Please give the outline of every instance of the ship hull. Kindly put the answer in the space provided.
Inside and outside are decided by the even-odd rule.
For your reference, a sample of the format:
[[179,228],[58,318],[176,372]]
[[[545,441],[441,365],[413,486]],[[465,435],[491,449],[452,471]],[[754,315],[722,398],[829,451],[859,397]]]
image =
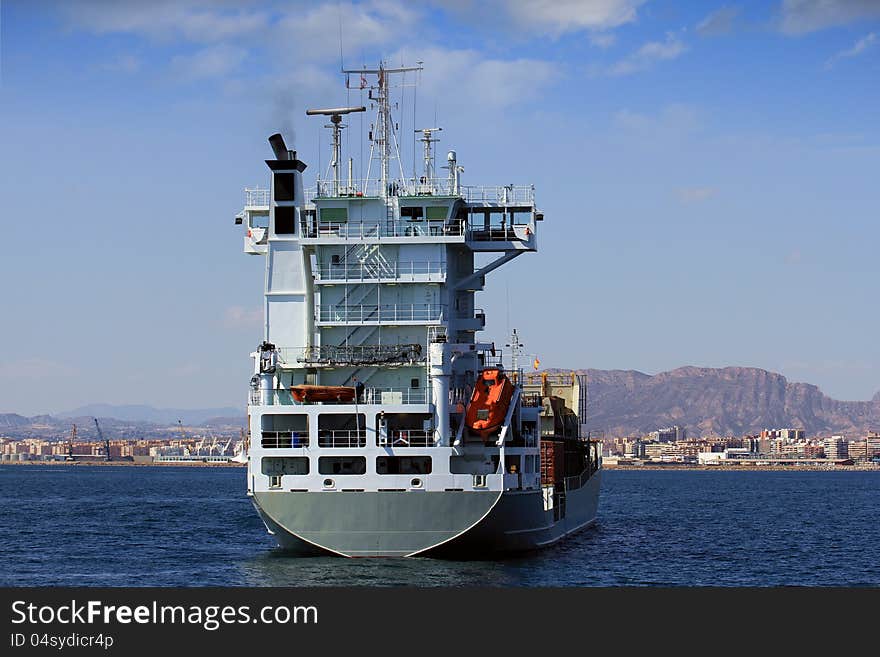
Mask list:
[[566,537],[594,524],[597,516],[601,475],[601,470],[593,474],[579,489],[567,491],[564,511],[545,510],[541,490],[505,491],[498,503],[482,521],[456,539],[431,551],[432,556],[475,558],[536,550],[551,546]]
[[564,509],[545,510],[542,490],[465,492],[461,491],[417,492],[258,492],[254,494],[254,502],[269,531],[274,534],[281,548],[297,556],[328,554],[351,557],[400,557],[417,555],[462,558],[483,558],[494,555],[540,549],[596,522],[601,472],[597,472],[579,488],[568,492]]

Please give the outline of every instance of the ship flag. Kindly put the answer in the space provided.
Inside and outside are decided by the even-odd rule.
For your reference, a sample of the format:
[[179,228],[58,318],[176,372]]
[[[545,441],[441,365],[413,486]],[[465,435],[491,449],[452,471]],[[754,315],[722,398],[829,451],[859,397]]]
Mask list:
[[533,364],[535,370],[538,370],[539,368],[540,362],[538,358],[536,356]]

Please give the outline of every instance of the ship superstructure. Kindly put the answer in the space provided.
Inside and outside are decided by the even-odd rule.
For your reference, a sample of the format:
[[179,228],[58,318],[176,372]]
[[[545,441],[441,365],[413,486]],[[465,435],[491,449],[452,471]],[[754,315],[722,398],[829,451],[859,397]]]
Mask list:
[[595,520],[599,483],[597,446],[582,437],[577,417],[584,381],[577,378],[527,380],[515,364],[505,370],[494,343],[480,340],[486,314],[476,306],[475,293],[484,289],[488,274],[521,254],[537,251],[537,232],[544,215],[536,208],[533,186],[467,187],[455,150],[446,154],[446,175],[436,176],[434,148],[439,128],[420,128],[424,165],[422,175],[412,178],[391,175],[396,143],[389,80],[396,75],[421,69],[380,67],[345,71],[367,88],[376,116],[370,135],[371,156],[366,179],[354,180],[351,159],[343,170],[341,143],[344,117],[368,109],[362,106],[309,110],[307,114],[328,117],[333,142],[329,173],[310,191],[303,187],[304,164],[277,133],[269,139],[275,158],[268,160],[270,189],[247,189],[245,206],[235,221],[245,225],[244,251],[266,257],[263,340],[255,353],[249,400],[248,491],[267,527],[285,548],[303,553],[333,553],[348,556],[407,556],[448,550],[519,550],[546,545]]

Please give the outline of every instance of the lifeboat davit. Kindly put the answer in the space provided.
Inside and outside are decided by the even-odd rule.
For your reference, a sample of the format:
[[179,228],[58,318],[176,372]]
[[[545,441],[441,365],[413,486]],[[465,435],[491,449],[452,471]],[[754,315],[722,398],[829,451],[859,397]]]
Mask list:
[[329,401],[349,402],[354,401],[356,393],[355,388],[344,386],[334,386],[306,385],[304,384],[291,386],[290,390],[293,397],[297,402],[306,402]]
[[476,383],[471,399],[467,408],[465,422],[470,430],[485,438],[502,426],[508,410],[514,391],[514,385],[501,368],[487,368],[482,371],[479,379]]

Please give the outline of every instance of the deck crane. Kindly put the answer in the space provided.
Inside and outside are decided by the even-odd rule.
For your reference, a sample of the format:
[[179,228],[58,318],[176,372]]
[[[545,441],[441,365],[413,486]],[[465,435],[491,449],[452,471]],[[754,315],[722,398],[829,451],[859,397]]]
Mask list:
[[111,460],[109,439],[104,436],[102,431],[99,425],[97,418],[93,418],[94,420],[99,440],[104,443],[105,457],[106,462]]

